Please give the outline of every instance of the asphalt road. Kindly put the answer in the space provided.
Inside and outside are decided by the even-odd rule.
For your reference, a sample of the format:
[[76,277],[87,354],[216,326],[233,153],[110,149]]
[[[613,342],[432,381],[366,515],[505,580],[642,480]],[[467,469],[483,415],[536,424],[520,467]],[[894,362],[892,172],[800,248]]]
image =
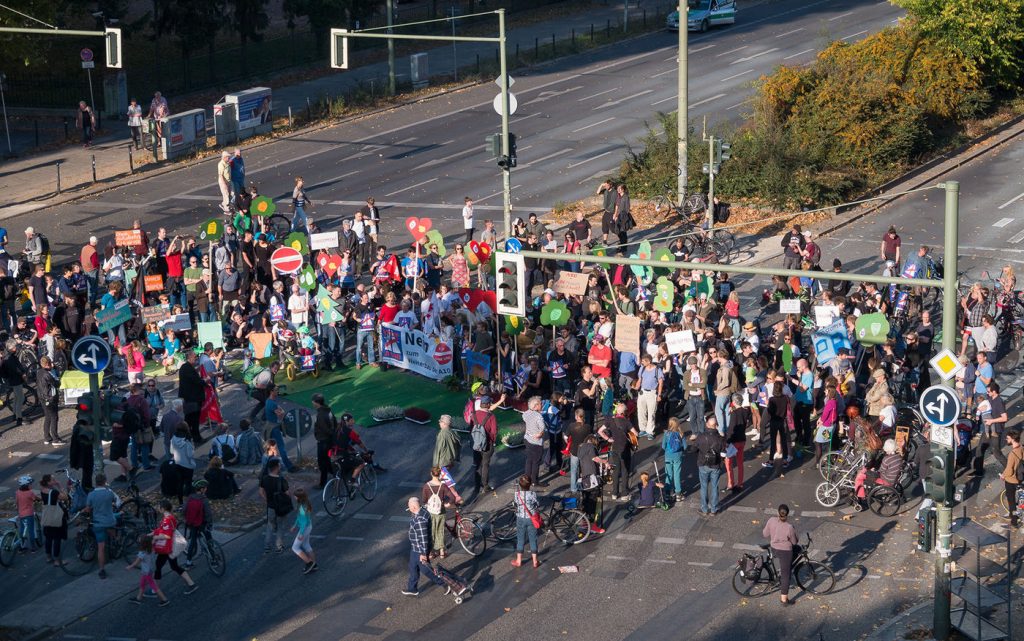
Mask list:
[[[457,234],[463,195],[476,198],[480,228],[484,217],[500,218],[502,196],[499,170],[484,149],[484,136],[498,130],[500,122],[490,106],[497,87],[488,84],[246,151],[247,176],[260,184],[262,193],[287,201],[295,175],[303,175],[315,204],[312,216],[328,225],[357,208],[371,194],[383,205],[385,238],[404,243],[403,221],[408,215],[429,216],[445,234]],[[628,144],[634,143],[657,112],[676,108],[676,34],[661,32],[610,48],[570,58],[518,77],[513,89],[520,106],[511,123],[519,139],[519,165],[512,173],[514,205],[518,212],[545,211],[557,202],[573,200],[593,192],[598,178],[616,169]],[[799,2],[787,1],[762,4],[742,11],[739,24],[690,37],[690,116],[696,124],[706,115],[711,121],[738,118],[757,78],[778,65],[806,62],[832,37],[852,41],[893,22],[902,12],[886,2],[840,1]],[[39,210],[5,221],[10,230],[34,224],[46,233],[59,256],[71,257],[91,232],[106,237],[140,217],[147,228],[166,225],[173,233],[194,234],[199,222],[216,214],[215,159],[64,205]]]

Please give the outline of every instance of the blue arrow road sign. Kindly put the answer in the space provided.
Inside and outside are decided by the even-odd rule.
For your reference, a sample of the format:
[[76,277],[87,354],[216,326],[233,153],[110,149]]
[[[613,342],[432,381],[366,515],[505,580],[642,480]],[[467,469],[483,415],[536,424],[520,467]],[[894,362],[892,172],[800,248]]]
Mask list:
[[96,374],[105,370],[111,361],[111,353],[110,348],[106,341],[96,336],[87,336],[77,340],[72,349],[72,363],[78,370],[88,374]]
[[919,408],[925,420],[934,425],[942,427],[953,424],[959,417],[961,410],[961,402],[953,389],[942,385],[933,385],[922,393],[919,404]]

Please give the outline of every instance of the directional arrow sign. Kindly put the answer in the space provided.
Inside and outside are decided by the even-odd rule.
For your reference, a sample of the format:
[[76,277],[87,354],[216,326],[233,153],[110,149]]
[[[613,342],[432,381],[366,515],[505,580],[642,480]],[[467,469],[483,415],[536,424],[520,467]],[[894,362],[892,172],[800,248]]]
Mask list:
[[75,367],[80,371],[87,374],[96,374],[106,369],[110,362],[111,358],[110,348],[106,341],[96,336],[87,336],[77,340],[72,349],[72,361]]
[[[509,115],[513,115],[517,112],[518,103],[515,95],[509,92],[508,96],[509,102]],[[502,96],[500,93],[493,99],[493,108],[498,115],[502,115]]]
[[961,410],[961,403],[953,389],[942,385],[933,385],[922,393],[919,404],[919,408],[923,417],[930,423],[936,426],[942,427],[954,424],[959,417]]

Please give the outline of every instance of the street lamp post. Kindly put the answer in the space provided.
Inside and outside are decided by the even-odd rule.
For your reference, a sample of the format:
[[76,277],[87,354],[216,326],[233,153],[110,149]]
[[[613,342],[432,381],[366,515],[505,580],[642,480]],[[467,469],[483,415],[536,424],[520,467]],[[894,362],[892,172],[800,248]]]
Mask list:
[[[499,29],[500,38],[499,45],[499,55],[501,95],[501,150],[503,158],[510,159],[509,110],[509,81],[507,70],[505,31],[505,9],[498,9]],[[506,238],[511,238],[511,163],[507,161],[502,169],[503,185],[503,224]]]
[[688,123],[688,0],[680,0],[678,8],[679,19],[678,44],[677,129],[677,159],[678,163],[677,180],[677,197],[680,204],[685,201],[687,184],[687,147]]

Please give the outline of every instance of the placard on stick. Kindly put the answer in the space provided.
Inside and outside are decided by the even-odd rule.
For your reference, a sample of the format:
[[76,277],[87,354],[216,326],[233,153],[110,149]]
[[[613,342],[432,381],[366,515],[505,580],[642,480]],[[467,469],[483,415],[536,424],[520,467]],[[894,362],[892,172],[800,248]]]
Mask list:
[[633,352],[639,359],[640,351],[640,329],[641,323],[639,318],[632,316],[620,315],[616,317],[615,326],[615,349],[619,351],[624,351]]
[[567,270],[563,270],[554,284],[554,292],[569,295],[585,295],[589,278],[587,274],[576,272],[571,272]]
[[696,352],[696,347],[693,330],[683,330],[675,332],[669,332],[664,335],[668,351],[670,355],[682,353]]
[[130,230],[119,230],[115,231],[115,245],[121,247],[133,247],[141,244],[141,230],[134,229]]

